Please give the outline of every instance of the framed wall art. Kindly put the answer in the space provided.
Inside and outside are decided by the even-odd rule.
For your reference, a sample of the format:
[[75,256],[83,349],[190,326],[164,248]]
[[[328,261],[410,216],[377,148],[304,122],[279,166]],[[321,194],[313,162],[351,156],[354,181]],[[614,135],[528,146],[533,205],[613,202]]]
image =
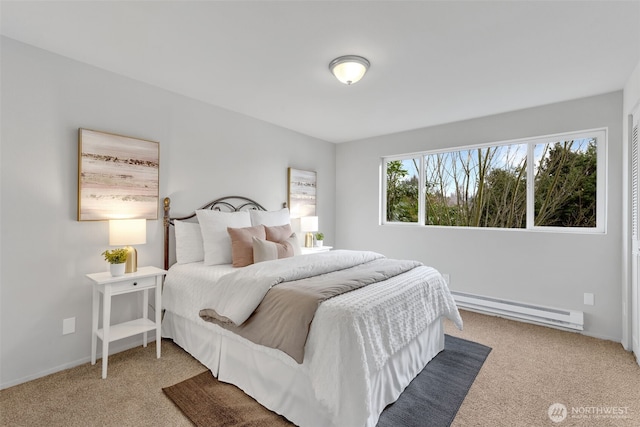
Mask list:
[[317,176],[315,171],[306,171],[292,168],[288,168],[288,204],[290,211],[290,217],[297,218],[309,216],[316,216],[316,188]]
[[158,211],[159,181],[159,146],[157,142],[80,128],[79,132],[78,151],[78,221],[104,220],[124,218],[131,219],[157,219]]

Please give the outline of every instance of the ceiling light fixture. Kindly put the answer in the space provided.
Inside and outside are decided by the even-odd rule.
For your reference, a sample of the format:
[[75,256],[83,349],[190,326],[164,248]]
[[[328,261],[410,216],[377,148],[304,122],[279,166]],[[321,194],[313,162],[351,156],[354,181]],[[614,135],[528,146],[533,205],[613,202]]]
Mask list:
[[370,65],[369,61],[364,57],[353,55],[348,55],[346,56],[342,56],[335,59],[329,64],[329,68],[331,71],[339,81],[345,84],[350,85],[359,81],[364,76]]

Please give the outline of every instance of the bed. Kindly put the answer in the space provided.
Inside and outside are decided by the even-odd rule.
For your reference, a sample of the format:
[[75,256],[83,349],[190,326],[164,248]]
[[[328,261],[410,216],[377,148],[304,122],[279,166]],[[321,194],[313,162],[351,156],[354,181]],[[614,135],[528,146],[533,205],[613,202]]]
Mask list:
[[[383,409],[397,399],[407,385],[444,346],[443,319],[448,318],[462,329],[462,320],[442,276],[434,269],[418,263],[390,261],[380,254],[364,251],[335,251],[305,255],[297,254],[294,233],[273,249],[272,242],[252,236],[254,258],[246,265],[235,268],[237,240],[233,240],[232,231],[261,229],[278,231],[289,223],[288,210],[268,211],[256,201],[242,197],[225,197],[208,203],[185,217],[171,217],[169,198],[164,199],[165,269],[169,269],[164,283],[162,336],[171,339],[202,363],[221,381],[234,384],[267,408],[303,427],[349,426],[375,426]],[[330,279],[335,283],[347,283],[353,288],[321,300],[312,316],[300,355],[294,350],[248,338],[240,329],[250,324],[269,329],[258,316],[265,311],[267,297],[287,287],[294,289],[300,284],[312,286]],[[256,252],[258,243],[267,244],[272,251],[263,260],[261,251]],[[300,323],[286,320],[289,313],[277,325]],[[342,280],[353,271],[357,279]],[[232,238],[222,233],[226,227]],[[260,328],[259,338],[267,334]],[[278,336],[296,335],[288,332]],[[251,220],[247,227],[247,212]]]

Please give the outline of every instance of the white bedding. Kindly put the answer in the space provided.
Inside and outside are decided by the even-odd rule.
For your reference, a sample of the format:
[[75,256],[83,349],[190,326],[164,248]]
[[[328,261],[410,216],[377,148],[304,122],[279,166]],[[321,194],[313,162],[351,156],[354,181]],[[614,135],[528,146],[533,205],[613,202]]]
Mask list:
[[[344,425],[345,420],[349,420],[349,425],[374,425],[384,406],[397,398],[393,396],[386,402],[372,392],[380,386],[370,382],[409,345],[421,345],[415,342],[441,317],[448,317],[461,329],[462,322],[454,302],[440,274],[430,267],[420,266],[406,273],[333,298],[322,303],[316,313],[307,342],[303,364],[299,365],[289,356],[277,350],[249,344],[256,351],[278,360],[280,364],[310,379],[310,386],[319,404],[328,414],[333,425]],[[200,263],[173,265],[166,278],[163,297],[164,308],[169,312],[210,330],[220,336],[232,338],[234,343],[244,340],[232,333],[199,318],[199,310],[205,308],[203,302],[211,299],[211,291],[231,277],[229,273],[239,270],[229,266],[205,266]],[[323,264],[314,262],[306,264],[308,260],[319,260],[318,255],[300,256],[290,265],[301,270]],[[252,274],[265,269],[272,263],[272,276],[277,276],[276,270],[286,264],[279,261],[266,262],[259,268],[243,270]],[[224,374],[213,367],[212,372],[222,378]],[[358,253],[354,256],[367,257],[372,253]]]
[[231,320],[235,325],[240,325],[247,320],[258,306],[270,288],[286,280],[291,281],[307,278],[348,268],[384,257],[380,254],[366,251],[336,251],[321,253],[311,256],[300,256],[281,259],[270,262],[262,262],[237,269],[232,273],[219,278],[215,287],[208,287],[204,296],[202,308],[215,310],[217,314]]

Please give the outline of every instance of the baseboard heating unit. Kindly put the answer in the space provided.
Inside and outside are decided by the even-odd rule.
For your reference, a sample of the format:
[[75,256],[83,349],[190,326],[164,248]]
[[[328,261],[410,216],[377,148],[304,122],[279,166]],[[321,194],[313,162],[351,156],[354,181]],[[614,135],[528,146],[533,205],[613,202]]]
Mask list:
[[451,291],[455,301],[459,308],[466,308],[472,311],[476,311],[525,321],[560,328],[582,331],[584,324],[584,316],[582,311],[569,310],[535,305],[466,293]]

